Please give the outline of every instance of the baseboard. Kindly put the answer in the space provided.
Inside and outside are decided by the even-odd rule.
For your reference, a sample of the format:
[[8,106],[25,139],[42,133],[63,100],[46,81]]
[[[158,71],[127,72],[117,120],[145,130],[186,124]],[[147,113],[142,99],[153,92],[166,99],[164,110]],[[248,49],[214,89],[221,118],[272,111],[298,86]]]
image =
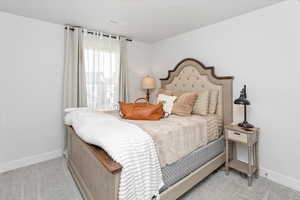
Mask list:
[[2,173],[16,169],[23,167],[24,167],[41,162],[53,159],[59,157],[63,156],[64,149],[60,149],[50,152],[48,152],[37,155],[32,156],[23,158],[18,160],[11,161],[0,165],[0,173]]
[[295,190],[300,191],[300,180],[295,179],[279,173],[268,169],[262,168],[260,170],[260,176],[264,177],[268,179],[278,183],[282,185],[286,186]]
[[[2,173],[16,169],[23,167],[29,166],[37,163],[49,160],[63,156],[66,156],[66,152],[64,152],[64,149],[61,149],[50,152],[44,153],[37,155],[24,158],[17,160],[16,160],[3,164],[0,165],[0,173]],[[264,177],[278,183],[298,191],[300,191],[300,180],[295,179],[279,173],[269,169],[261,168],[260,171],[260,176]]]

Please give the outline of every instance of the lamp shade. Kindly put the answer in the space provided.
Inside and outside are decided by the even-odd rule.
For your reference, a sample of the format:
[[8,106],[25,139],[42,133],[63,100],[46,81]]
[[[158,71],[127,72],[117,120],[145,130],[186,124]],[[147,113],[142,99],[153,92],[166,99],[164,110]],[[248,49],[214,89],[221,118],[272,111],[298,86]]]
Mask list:
[[240,96],[239,98],[234,101],[234,104],[246,105],[250,105],[250,102],[246,99]]
[[154,89],[155,87],[155,79],[151,77],[147,76],[148,77],[143,78],[142,83],[142,88],[145,89]]
[[250,103],[247,99],[246,86],[246,85],[243,86],[245,87],[241,90],[239,98],[234,101],[234,104],[246,105],[250,105]]

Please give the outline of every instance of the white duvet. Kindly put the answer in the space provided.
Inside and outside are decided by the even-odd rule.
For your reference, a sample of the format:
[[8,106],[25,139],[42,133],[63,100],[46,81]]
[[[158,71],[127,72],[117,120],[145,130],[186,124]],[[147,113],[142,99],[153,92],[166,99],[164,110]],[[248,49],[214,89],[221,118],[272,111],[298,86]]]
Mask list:
[[163,185],[161,170],[160,165],[155,147],[151,137],[144,131],[135,125],[122,121],[111,115],[100,112],[91,112],[82,110],[68,113],[65,118],[65,123],[68,125],[72,125],[79,137],[86,142],[92,144],[96,145],[104,149],[112,158],[123,166],[121,174],[119,189],[119,200],[151,200],[155,194],[158,198],[159,190]]

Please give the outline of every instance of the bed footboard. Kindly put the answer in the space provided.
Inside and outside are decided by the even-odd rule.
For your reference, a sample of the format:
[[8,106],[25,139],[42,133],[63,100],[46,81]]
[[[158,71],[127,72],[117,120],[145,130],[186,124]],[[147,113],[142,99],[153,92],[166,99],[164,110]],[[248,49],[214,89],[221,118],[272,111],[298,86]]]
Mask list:
[[91,145],[84,143],[75,133],[72,127],[68,127],[67,130],[67,161],[68,167],[82,195],[85,200],[118,200],[118,190],[119,184],[120,174],[122,167],[121,165],[111,160],[111,158],[101,149]]
[[[120,177],[122,166],[118,163],[112,160],[107,153],[100,148],[87,144],[77,136],[72,127],[67,127],[67,161],[69,169],[82,195],[85,200],[118,200],[118,192]],[[160,200],[175,200],[214,171],[224,164],[225,160],[225,153],[223,152],[192,173],[175,184],[160,194]]]

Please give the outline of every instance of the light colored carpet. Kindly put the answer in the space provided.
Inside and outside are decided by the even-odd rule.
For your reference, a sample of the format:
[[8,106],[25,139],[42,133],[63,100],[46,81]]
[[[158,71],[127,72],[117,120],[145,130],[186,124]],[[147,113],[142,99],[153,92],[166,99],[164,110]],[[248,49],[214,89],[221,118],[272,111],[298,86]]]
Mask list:
[[[0,174],[0,200],[82,200],[79,192],[68,170],[64,158],[60,158],[5,173]],[[196,186],[189,192],[180,198],[180,200],[300,200],[300,193],[263,178],[255,179],[252,187],[247,187],[247,180],[243,178],[237,173],[231,173],[227,177],[221,169],[219,171],[213,174]]]
[[63,158],[59,158],[27,167],[4,173],[0,175],[0,200],[82,200],[81,196],[67,168],[65,160]]
[[261,177],[257,179],[253,179],[253,185],[248,188],[247,179],[241,177],[240,173],[236,173],[231,171],[229,176],[226,176],[224,170],[220,170],[213,174],[212,174],[203,181],[197,185],[190,191],[180,198],[180,200],[300,200],[300,192],[298,192],[286,187],[271,181],[265,178]]

